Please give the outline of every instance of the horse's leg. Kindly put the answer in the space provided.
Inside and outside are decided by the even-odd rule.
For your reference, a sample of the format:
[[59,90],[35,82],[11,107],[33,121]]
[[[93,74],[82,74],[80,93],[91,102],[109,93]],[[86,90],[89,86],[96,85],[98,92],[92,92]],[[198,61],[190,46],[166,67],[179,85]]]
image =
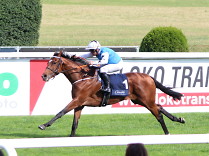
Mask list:
[[174,121],[182,123],[185,123],[185,119],[181,117],[179,118],[176,117],[171,114],[164,109],[161,105],[157,104],[157,106],[158,106],[161,113],[162,113],[171,120]]
[[159,119],[157,119],[159,123],[160,123],[163,130],[166,135],[170,134],[169,133],[169,132],[163,118],[163,116],[160,112],[159,117]]
[[82,109],[85,107],[83,106],[79,107],[78,107],[74,109],[74,116],[73,121],[72,128],[70,136],[72,137],[75,136],[76,130],[78,126],[78,121],[80,118]]
[[43,130],[47,129],[45,128],[48,127],[52,125],[56,120],[60,118],[73,109],[74,109],[79,106],[77,104],[79,103],[78,100],[72,100],[64,109],[57,114],[48,122],[44,124],[38,126],[39,129]]
[[156,118],[161,125],[162,128],[165,134],[168,135],[169,133],[169,132],[163,118],[163,116],[158,108],[159,107],[151,107],[153,108],[148,108],[150,111]]
[[39,129],[43,130],[47,129],[45,128],[48,127],[52,125],[56,120],[60,118],[64,115],[66,114],[63,110],[61,111],[56,115],[54,116],[56,117],[54,117],[48,122],[44,124],[38,126]]
[[133,103],[137,104],[141,103],[140,105],[141,105],[147,108],[155,117],[160,124],[163,130],[166,135],[170,133],[169,132],[163,118],[163,116],[156,104],[154,103],[154,99],[151,103],[150,101],[151,104],[147,104],[147,105],[144,104],[139,101],[136,100],[132,100]]

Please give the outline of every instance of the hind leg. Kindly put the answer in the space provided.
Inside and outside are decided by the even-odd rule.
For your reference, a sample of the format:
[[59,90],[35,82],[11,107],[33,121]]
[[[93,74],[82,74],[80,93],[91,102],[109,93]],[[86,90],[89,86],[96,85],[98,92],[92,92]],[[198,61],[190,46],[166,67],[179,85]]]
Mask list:
[[160,124],[163,130],[166,135],[170,133],[169,132],[165,123],[163,117],[162,113],[160,112],[158,107],[157,106],[154,102],[149,102],[152,104],[148,105],[145,105],[139,101],[133,100],[131,101],[134,102],[136,104],[138,103],[143,106],[147,108],[155,117]]
[[168,135],[169,133],[169,132],[166,125],[164,120],[163,117],[162,113],[159,111],[157,107],[151,107],[153,108],[148,108],[150,111],[156,118],[161,125],[162,128],[165,134]]
[[161,113],[162,113],[171,120],[177,122],[181,123],[185,123],[185,119],[181,117],[179,118],[176,117],[171,114],[164,109],[161,105],[157,104],[157,106],[158,106]]

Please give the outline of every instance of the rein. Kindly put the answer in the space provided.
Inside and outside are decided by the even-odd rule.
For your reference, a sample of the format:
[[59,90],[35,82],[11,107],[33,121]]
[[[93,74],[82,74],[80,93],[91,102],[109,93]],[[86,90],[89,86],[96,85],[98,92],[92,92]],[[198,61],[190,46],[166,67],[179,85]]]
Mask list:
[[[78,69],[77,67],[75,68],[73,68],[66,70],[61,71],[60,73],[63,73],[71,70]],[[88,65],[83,65],[79,66],[78,64],[78,66],[81,70],[82,68],[87,66]]]

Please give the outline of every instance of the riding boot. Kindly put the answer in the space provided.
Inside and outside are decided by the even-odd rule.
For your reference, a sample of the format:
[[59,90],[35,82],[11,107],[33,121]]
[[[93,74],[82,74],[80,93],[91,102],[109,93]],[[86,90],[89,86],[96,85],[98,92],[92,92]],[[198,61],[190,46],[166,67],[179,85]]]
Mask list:
[[110,87],[110,83],[109,76],[108,77],[107,73],[100,73],[100,76],[104,83],[104,89],[103,87],[102,91],[110,93],[111,91]]

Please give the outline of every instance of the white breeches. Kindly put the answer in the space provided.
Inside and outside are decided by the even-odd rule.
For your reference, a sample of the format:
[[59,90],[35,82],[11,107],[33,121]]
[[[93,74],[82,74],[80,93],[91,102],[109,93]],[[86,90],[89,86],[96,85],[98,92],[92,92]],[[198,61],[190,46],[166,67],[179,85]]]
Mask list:
[[100,73],[111,73],[120,71],[123,67],[123,61],[122,60],[117,64],[108,64],[100,68]]

